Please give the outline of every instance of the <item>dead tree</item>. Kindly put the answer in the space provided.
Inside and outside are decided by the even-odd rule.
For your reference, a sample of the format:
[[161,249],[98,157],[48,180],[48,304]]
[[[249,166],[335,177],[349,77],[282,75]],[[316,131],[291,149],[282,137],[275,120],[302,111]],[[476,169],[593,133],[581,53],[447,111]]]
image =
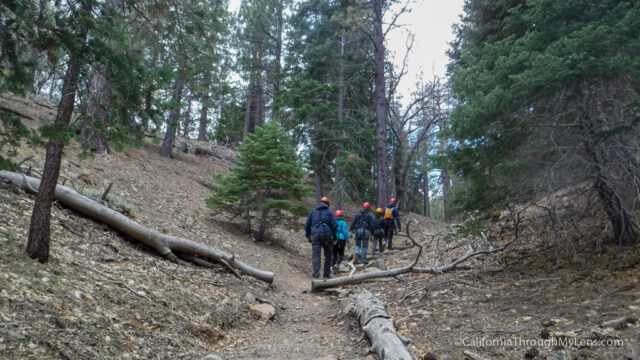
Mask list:
[[[182,262],[176,254],[181,256],[187,254],[182,258],[190,258],[194,256],[203,261],[214,261],[227,267],[235,273],[235,269],[255,278],[269,283],[273,283],[274,273],[255,268],[237,259],[233,255],[212,247],[190,240],[161,233],[143,226],[124,215],[98,203],[65,186],[57,185],[55,191],[55,200],[81,213],[110,226],[121,233],[145,244],[157,250],[161,255],[174,262]],[[26,175],[12,172],[0,171],[0,178],[7,180],[26,191],[34,192],[40,187],[40,180]],[[196,263],[203,263],[200,261],[192,261]]]
[[365,290],[365,291],[356,295],[352,311],[359,321],[362,329],[369,339],[372,345],[369,351],[376,354],[380,360],[411,360],[412,358],[405,345],[409,341],[396,332],[393,319],[387,312],[385,304],[370,292]]

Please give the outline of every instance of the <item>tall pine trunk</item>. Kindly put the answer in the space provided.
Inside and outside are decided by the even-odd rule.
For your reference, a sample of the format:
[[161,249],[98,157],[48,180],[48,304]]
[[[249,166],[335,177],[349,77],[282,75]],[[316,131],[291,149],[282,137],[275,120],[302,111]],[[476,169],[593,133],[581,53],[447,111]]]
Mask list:
[[261,212],[260,219],[258,229],[258,231],[255,238],[256,241],[263,241],[265,236],[267,226],[268,214],[269,210],[264,210]]
[[323,183],[321,166],[319,163],[315,165],[314,172],[314,182],[316,198],[316,203],[318,203],[320,199],[323,195]]
[[192,102],[190,98],[188,101],[187,110],[184,114],[183,119],[183,137],[188,140],[189,136],[190,128],[192,120],[191,117],[191,110]]
[[374,34],[373,38],[374,46],[375,74],[374,78],[376,101],[376,144],[375,142],[377,175],[376,177],[377,193],[376,200],[377,204],[386,204],[388,193],[388,176],[386,132],[387,128],[386,124],[387,106],[385,91],[385,86],[384,61],[385,57],[384,36],[382,29],[382,11],[385,0],[371,0],[374,14],[374,22],[373,20]]
[[251,80],[248,87],[247,92],[247,98],[246,103],[244,124],[243,137],[243,143],[245,145],[248,134],[252,132],[256,124],[253,121],[254,117],[252,115],[252,110],[254,107],[255,98],[254,93],[254,84],[253,80]]
[[88,109],[88,114],[92,120],[84,119],[81,130],[81,141],[93,152],[100,154],[105,154],[110,153],[110,149],[104,135],[95,127],[104,126],[108,123],[108,113],[105,108],[111,102],[111,92],[109,84],[105,76],[95,68],[90,75],[89,84],[89,91],[90,97]]
[[207,105],[208,97],[205,97],[207,98],[203,99],[199,122],[198,138],[197,139],[201,141],[206,141],[207,139],[206,135],[207,127],[208,103]]
[[429,190],[429,179],[428,172],[426,172],[424,178],[424,185],[423,204],[424,216],[428,218],[432,217],[431,216],[430,201]]
[[[342,127],[344,122],[344,101],[345,95],[344,72],[344,57],[345,35],[345,30],[343,30],[341,41],[340,66],[339,73],[339,87],[338,110],[338,123],[340,128],[338,136],[340,142],[346,136]],[[336,200],[335,205],[336,209],[342,209],[342,198],[346,198],[346,194],[344,190],[344,184],[345,180],[343,174],[342,165],[336,160],[335,172]]]
[[260,74],[257,81],[256,86],[256,103],[255,120],[254,122],[256,127],[262,126],[264,123],[264,116],[265,118],[264,109],[264,95],[263,82],[262,75]]
[[200,113],[198,133],[198,140],[203,141],[207,141],[207,121],[209,106],[210,97],[209,94],[210,78],[208,73],[207,75],[204,91],[201,101],[202,105]]
[[277,7],[276,40],[274,62],[275,66],[273,78],[273,99],[272,104],[273,108],[272,115],[273,119],[277,119],[279,117],[277,113],[277,102],[280,91],[281,83],[281,69],[283,41],[283,36],[284,20],[283,15],[284,7],[283,0],[278,0],[276,5]]
[[171,110],[167,126],[167,130],[161,147],[161,156],[166,157],[171,157],[172,149],[175,141],[176,131],[180,115],[181,100],[185,81],[183,65],[181,62],[178,69],[176,81],[175,80],[172,96],[172,101],[177,107]]
[[450,203],[450,177],[447,170],[443,168],[441,171],[441,177],[443,193],[443,204],[444,222],[451,222]]
[[[27,247],[28,256],[43,263],[48,261],[50,245],[50,224],[51,208],[59,175],[64,144],[61,139],[49,138],[46,147],[46,156],[42,178],[34,204],[31,219]],[[61,97],[55,121],[56,125],[68,126],[74,107],[79,73],[82,65],[81,55],[76,53],[77,49],[70,51],[70,58],[63,81]],[[84,46],[88,31],[88,25],[84,19],[81,23],[78,35],[78,41]],[[91,12],[91,5],[85,1],[81,9],[89,16]]]
[[[109,83],[103,73],[107,70],[102,66],[96,65],[92,71],[89,81],[89,87],[90,101],[88,110],[89,116],[91,116],[93,121],[84,121],[81,130],[81,141],[88,146],[91,151],[100,154],[106,154],[111,152],[106,138],[101,132],[97,130],[95,124],[100,123],[99,127],[105,127],[108,122],[108,112],[104,109],[111,101],[111,88]],[[125,9],[124,0],[107,0],[107,5],[116,9],[124,16]]]

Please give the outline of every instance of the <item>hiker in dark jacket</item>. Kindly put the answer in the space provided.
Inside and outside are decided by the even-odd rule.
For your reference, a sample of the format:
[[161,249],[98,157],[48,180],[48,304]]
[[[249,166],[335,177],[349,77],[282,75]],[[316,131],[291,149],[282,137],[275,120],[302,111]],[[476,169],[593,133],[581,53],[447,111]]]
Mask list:
[[373,243],[372,251],[372,255],[375,255],[376,249],[376,245],[379,245],[379,249],[380,253],[384,252],[384,240],[385,236],[384,223],[383,212],[384,212],[382,208],[376,208],[376,216],[374,219]]
[[393,235],[397,223],[397,230],[400,231],[401,229],[401,225],[398,208],[396,206],[396,202],[397,202],[395,198],[391,198],[387,206],[384,211],[384,215],[383,216],[384,220],[385,238],[387,242],[387,249],[392,250],[392,241]]
[[374,229],[373,225],[374,221],[373,217],[369,214],[370,204],[366,201],[362,206],[362,210],[357,214],[352,223],[349,230],[355,234],[355,251],[354,258],[364,264],[366,261],[366,256],[369,238]]
[[306,237],[312,245],[312,256],[313,278],[317,279],[319,275],[322,249],[324,251],[324,257],[323,278],[328,279],[330,275],[332,252],[332,239],[337,238],[337,225],[333,214],[329,208],[329,199],[325,197],[321,197],[319,205],[315,209],[311,211],[308,217],[305,228]]

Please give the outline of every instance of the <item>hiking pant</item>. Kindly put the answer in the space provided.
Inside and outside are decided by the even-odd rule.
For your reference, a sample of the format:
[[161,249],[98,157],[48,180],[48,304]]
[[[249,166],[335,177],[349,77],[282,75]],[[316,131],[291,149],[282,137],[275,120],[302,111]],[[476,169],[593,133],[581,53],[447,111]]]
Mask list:
[[345,240],[338,240],[335,246],[333,246],[333,255],[331,263],[333,265],[339,266],[344,257],[345,244]]
[[321,253],[324,249],[324,257],[323,278],[330,278],[330,272],[332,253],[332,244],[331,235],[327,233],[314,234],[312,240],[312,256],[313,278],[315,279],[319,278],[320,265],[321,261]]
[[376,246],[378,243],[379,247],[379,251],[382,252],[383,252],[383,247],[384,235],[380,236],[374,236],[373,239],[372,255],[375,255],[376,250]]
[[355,252],[354,256],[360,255],[360,263],[364,263],[366,260],[366,254],[368,249],[368,245],[370,234],[368,230],[364,228],[359,228],[361,229],[356,229],[355,234]]
[[394,225],[389,226],[387,225],[386,224],[384,228],[385,232],[385,237],[387,244],[387,249],[390,250],[392,249],[392,240],[395,227]]
[[360,263],[363,264],[366,262],[366,259],[368,247],[369,238],[368,236],[363,238],[356,237],[355,241],[356,247],[356,253],[354,256],[358,255],[359,252],[360,256]]

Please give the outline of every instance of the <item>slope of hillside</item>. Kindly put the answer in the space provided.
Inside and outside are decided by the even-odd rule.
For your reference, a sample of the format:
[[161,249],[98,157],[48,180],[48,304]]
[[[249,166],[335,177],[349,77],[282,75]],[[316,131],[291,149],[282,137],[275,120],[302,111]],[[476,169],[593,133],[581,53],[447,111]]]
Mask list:
[[[213,270],[181,266],[168,262],[150,249],[122,237],[105,226],[60,206],[54,206],[51,262],[44,266],[27,258],[24,252],[33,197],[3,183],[1,189],[0,230],[2,234],[0,284],[0,313],[4,324],[0,349],[11,358],[54,358],[83,356],[93,358],[197,358],[211,352],[226,354],[231,358],[294,358],[319,357],[344,351],[344,358],[358,358],[363,351],[362,346],[350,344],[355,323],[336,329],[327,323],[328,316],[340,311],[330,298],[303,293],[309,288],[309,256],[304,238],[298,233],[279,231],[284,237],[276,243],[255,243],[234,224],[219,216],[212,217],[203,200],[210,195],[204,184],[214,173],[225,173],[231,162],[216,158],[175,152],[175,159],[168,160],[159,157],[157,145],[150,143],[140,149],[130,148],[121,153],[81,160],[77,159],[78,145],[66,147],[62,173],[68,184],[82,192],[100,192],[113,182],[111,193],[125,201],[138,222],[166,233],[191,239],[234,253],[245,262],[276,273],[275,284],[268,286],[246,276],[238,280],[221,268]],[[277,314],[274,320],[264,321],[252,314],[245,299],[247,292],[276,305]],[[43,161],[42,149],[22,148],[19,156],[34,155],[25,165],[41,169]],[[233,153],[225,148],[215,148],[222,158],[233,159]]]
[[[195,155],[174,150],[175,159],[167,160],[158,155],[159,146],[149,140],[144,147],[84,160],[78,158],[79,147],[75,143],[66,148],[61,174],[66,184],[82,192],[100,194],[112,182],[111,194],[120,198],[137,222],[160,231],[205,243],[233,253],[248,264],[276,273],[274,285],[267,285],[245,275],[240,281],[221,267],[210,269],[177,265],[162,258],[156,252],[58,204],[53,207],[51,259],[45,266],[28,258],[24,252],[33,196],[0,181],[0,358],[13,359],[200,359],[213,352],[229,359],[313,359],[330,356],[348,359],[370,358],[367,342],[353,317],[342,313],[354,294],[365,287],[385,301],[402,334],[412,339],[408,349],[420,359],[511,359],[522,358],[559,359],[637,359],[640,355],[640,286],[636,272],[640,262],[640,245],[632,248],[596,247],[596,235],[576,244],[571,256],[559,255],[558,245],[544,229],[542,217],[529,216],[526,236],[507,252],[475,258],[453,273],[438,274],[408,274],[317,294],[310,293],[310,249],[300,231],[277,230],[273,242],[255,243],[232,220],[210,212],[203,200],[211,194],[204,184],[215,173],[226,173],[235,155],[232,150],[214,146],[216,157]],[[420,221],[413,235],[426,248],[420,266],[443,265],[467,252],[467,241],[459,235],[432,237],[451,231],[451,227],[411,214],[403,216],[403,222],[413,219]],[[409,249],[370,259],[377,267],[399,267],[411,262],[417,250]],[[19,149],[18,159],[34,156],[23,165],[42,169],[44,149],[24,146]],[[273,320],[263,320],[248,308],[254,297],[277,308]],[[494,224],[495,245],[503,244],[514,232],[505,217]],[[359,208],[351,204],[344,209],[349,220]],[[607,325],[607,321],[625,317],[624,323]],[[25,119],[34,127],[39,119]],[[396,244],[406,242],[398,236]],[[594,231],[588,225],[582,231]]]

